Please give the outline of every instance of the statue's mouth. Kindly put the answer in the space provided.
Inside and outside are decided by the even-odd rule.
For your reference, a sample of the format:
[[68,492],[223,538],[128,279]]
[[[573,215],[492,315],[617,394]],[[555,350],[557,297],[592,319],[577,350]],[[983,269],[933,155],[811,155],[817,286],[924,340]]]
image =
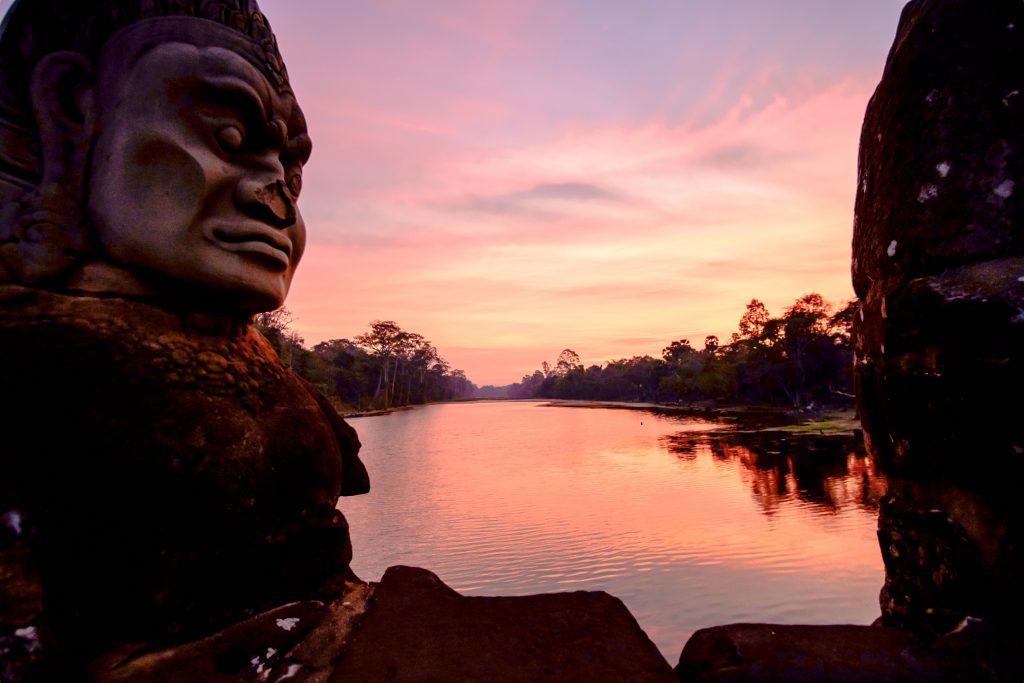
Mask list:
[[219,225],[212,230],[212,234],[218,245],[229,251],[243,253],[258,257],[265,261],[269,260],[272,265],[279,265],[282,270],[287,268],[291,265],[292,242],[284,232],[268,226],[247,224],[238,224]]

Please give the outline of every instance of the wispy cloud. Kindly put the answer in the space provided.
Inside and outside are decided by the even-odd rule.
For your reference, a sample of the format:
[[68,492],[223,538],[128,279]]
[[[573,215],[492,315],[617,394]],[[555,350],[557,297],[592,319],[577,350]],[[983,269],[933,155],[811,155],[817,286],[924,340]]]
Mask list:
[[525,214],[550,216],[556,204],[562,204],[564,211],[566,202],[573,205],[585,202],[603,202],[616,201],[620,199],[616,194],[595,184],[582,182],[550,182],[538,184],[526,190],[492,195],[472,195],[447,206],[454,210],[498,214]]

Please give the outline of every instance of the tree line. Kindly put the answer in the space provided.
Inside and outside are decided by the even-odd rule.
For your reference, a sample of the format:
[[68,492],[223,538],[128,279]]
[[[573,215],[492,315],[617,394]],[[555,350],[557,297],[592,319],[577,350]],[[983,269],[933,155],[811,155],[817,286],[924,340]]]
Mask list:
[[817,293],[801,296],[779,316],[773,317],[763,303],[754,299],[749,303],[728,343],[721,343],[716,335],[706,336],[702,350],[693,347],[689,339],[674,340],[656,357],[645,355],[584,367],[574,350],[564,349],[553,365],[543,362],[541,368],[523,377],[521,382],[505,387],[482,387],[480,395],[504,395],[514,398],[553,398],[671,403],[710,401],[734,404],[768,404],[801,407],[849,404],[852,400],[850,333],[857,303],[854,299],[836,310]]
[[470,398],[477,389],[462,370],[452,368],[433,345],[420,334],[403,330],[393,321],[372,321],[368,331],[351,339],[341,338],[321,342],[307,349],[302,338],[291,329],[292,317],[286,308],[256,315],[255,325],[276,351],[283,364],[313,384],[340,408],[364,411],[437,401]]

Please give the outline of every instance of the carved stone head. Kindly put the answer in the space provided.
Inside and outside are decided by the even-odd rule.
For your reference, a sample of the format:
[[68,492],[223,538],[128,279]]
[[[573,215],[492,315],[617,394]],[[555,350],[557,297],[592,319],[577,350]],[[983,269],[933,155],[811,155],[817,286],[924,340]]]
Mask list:
[[296,204],[311,143],[269,27],[253,0],[136,0],[132,2],[69,0],[19,0],[9,13],[0,38],[0,207],[0,281],[63,291],[85,291],[172,301],[191,307],[245,314],[277,308],[284,300],[305,243],[304,225]]

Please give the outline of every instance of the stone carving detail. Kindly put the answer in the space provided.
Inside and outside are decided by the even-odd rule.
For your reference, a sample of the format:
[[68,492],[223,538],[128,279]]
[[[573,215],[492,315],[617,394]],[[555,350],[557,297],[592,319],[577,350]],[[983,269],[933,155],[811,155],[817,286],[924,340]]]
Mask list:
[[54,680],[71,680],[84,662],[129,643],[172,643],[202,635],[244,616],[292,600],[324,600],[341,594],[353,580],[347,522],[335,507],[339,496],[363,493],[370,487],[354,432],[314,388],[280,365],[272,349],[251,325],[252,314],[281,306],[304,248],[305,228],[297,203],[311,142],[269,25],[252,0],[147,0],[102,2],[18,0],[5,21],[0,41],[0,353],[3,359],[0,474],[0,650]]
[[906,5],[882,80],[867,109],[862,136],[853,249],[853,278],[862,309],[855,328],[855,362],[861,415],[871,449],[890,474],[891,489],[881,508],[879,535],[887,575],[881,604],[885,624],[906,628],[930,640],[966,624],[986,623],[986,633],[1019,634],[1022,516],[1018,490],[1024,470],[1024,402],[1020,389],[1024,373],[1024,50],[1024,5],[1010,2],[975,3],[968,0],[916,0]]
[[[19,2],[7,22],[0,50],[0,133],[4,151],[0,166],[0,193],[5,215],[0,231],[0,280],[70,288],[111,288],[115,279],[126,289],[125,274],[97,276],[95,263],[119,258],[102,237],[102,211],[89,203],[124,201],[124,188],[87,187],[84,179],[97,170],[143,174],[138,184],[167,185],[176,179],[179,186],[191,177],[160,176],[176,169],[148,166],[165,151],[158,140],[113,141],[118,149],[98,150],[82,140],[101,141],[119,128],[110,126],[109,117],[128,117],[142,109],[157,116],[176,113],[178,107],[204,100],[197,89],[203,84],[179,85],[165,93],[156,86],[176,78],[172,67],[199,77],[204,70],[229,68],[215,62],[232,59],[219,51],[234,52],[237,69],[256,69],[268,83],[260,97],[268,101],[273,92],[277,112],[265,122],[244,121],[251,124],[272,124],[271,137],[285,135],[283,143],[291,146],[288,175],[266,189],[269,204],[287,205],[274,210],[287,213],[301,186],[301,168],[310,148],[304,122],[293,96],[273,34],[254,2],[211,0],[120,3],[86,3],[56,0],[38,3]],[[135,168],[124,168],[125,160],[113,159],[102,152],[135,153]],[[167,106],[156,112],[141,106],[147,96],[163,98]],[[246,147],[227,151],[250,152],[262,129],[237,141]],[[134,205],[139,214],[151,220],[156,214],[144,212],[148,208],[138,199]],[[193,72],[186,65],[197,56],[205,63]],[[185,145],[193,163],[209,162]],[[292,245],[294,263],[301,257],[301,242]],[[162,60],[149,54],[153,48],[169,53]],[[147,121],[162,126],[164,135],[174,137],[165,124],[169,122]],[[188,199],[181,188],[168,199]],[[150,92],[144,92],[146,80],[155,78]],[[144,57],[146,64],[132,65],[131,60]],[[222,146],[230,143],[221,135],[217,140]]]

